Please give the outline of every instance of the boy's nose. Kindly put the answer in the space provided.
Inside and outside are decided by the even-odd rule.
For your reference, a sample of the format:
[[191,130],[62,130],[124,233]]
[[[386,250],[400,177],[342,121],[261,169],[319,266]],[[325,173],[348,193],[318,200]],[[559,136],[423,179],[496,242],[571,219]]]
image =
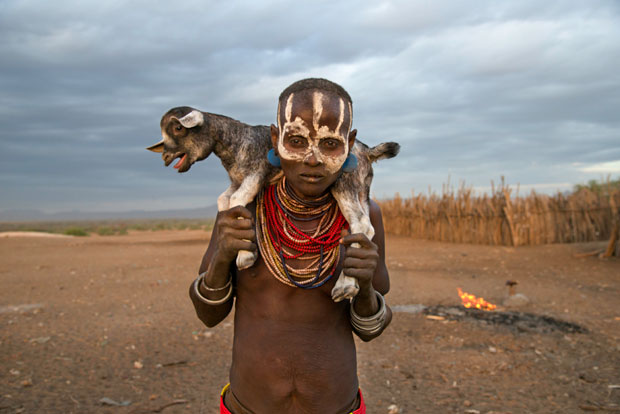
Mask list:
[[305,157],[304,162],[307,165],[312,166],[316,166],[321,164],[321,159],[319,155],[317,154],[316,149],[313,148],[307,156]]

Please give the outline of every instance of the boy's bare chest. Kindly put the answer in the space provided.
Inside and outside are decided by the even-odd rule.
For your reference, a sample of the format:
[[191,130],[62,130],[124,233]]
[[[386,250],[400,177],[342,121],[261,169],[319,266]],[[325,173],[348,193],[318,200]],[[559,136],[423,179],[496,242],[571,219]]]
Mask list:
[[[330,296],[335,279],[316,289],[306,290],[285,285],[272,276],[260,257],[255,266],[239,273],[237,280],[234,333],[233,362],[231,369],[231,383],[240,400],[250,407],[260,407],[268,402],[273,403],[272,412],[330,412],[325,407],[341,407],[353,401],[357,389],[356,354],[349,318],[349,302],[334,303]],[[304,409],[296,409],[293,404],[303,404]]]

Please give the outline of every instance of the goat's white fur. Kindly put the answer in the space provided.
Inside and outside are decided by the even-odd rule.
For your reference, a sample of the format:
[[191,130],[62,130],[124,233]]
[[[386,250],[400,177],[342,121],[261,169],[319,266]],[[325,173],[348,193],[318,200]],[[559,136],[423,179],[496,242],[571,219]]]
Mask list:
[[196,126],[202,125],[204,122],[204,117],[201,111],[193,110],[188,114],[177,120],[186,128],[192,128]]
[[[263,184],[263,174],[253,174],[246,177],[238,188],[230,196],[228,203],[228,208],[231,208],[239,206],[245,206],[251,202],[258,193]],[[249,251],[242,250],[238,252],[236,262],[238,269],[245,269],[251,267],[258,257],[253,253]],[[219,207],[219,197],[218,199],[218,209]],[[224,194],[229,191],[227,189]]]

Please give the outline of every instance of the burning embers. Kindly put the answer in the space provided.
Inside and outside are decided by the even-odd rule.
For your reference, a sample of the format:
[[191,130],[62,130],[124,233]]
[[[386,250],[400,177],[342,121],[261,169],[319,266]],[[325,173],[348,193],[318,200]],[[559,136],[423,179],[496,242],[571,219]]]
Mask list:
[[478,298],[475,296],[466,292],[464,292],[459,288],[457,288],[459,295],[462,301],[463,306],[466,308],[473,308],[481,310],[490,311],[494,310],[498,307],[494,304],[490,303],[486,301],[482,298]]
[[[392,312],[421,313],[428,319],[445,322],[451,321],[472,320],[487,325],[495,325],[504,326],[516,332],[549,333],[556,331],[567,333],[588,333],[587,329],[577,324],[556,319],[550,316],[513,311],[508,311],[473,295],[467,293],[457,288],[462,301],[462,306],[444,306],[440,305],[426,306],[421,304],[413,305],[398,305],[392,306]],[[509,298],[514,298],[520,295],[513,290],[517,282],[510,281],[506,284],[510,287]]]

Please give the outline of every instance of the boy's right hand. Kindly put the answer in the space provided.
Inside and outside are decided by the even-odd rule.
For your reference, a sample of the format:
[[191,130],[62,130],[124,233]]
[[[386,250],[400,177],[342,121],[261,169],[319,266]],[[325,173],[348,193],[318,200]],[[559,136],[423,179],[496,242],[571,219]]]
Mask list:
[[213,232],[216,236],[215,242],[216,246],[214,257],[215,260],[222,261],[229,263],[236,259],[239,250],[245,250],[250,251],[256,254],[257,250],[256,239],[256,235],[251,212],[246,208],[242,206],[238,206],[227,210],[219,212],[216,221]]

